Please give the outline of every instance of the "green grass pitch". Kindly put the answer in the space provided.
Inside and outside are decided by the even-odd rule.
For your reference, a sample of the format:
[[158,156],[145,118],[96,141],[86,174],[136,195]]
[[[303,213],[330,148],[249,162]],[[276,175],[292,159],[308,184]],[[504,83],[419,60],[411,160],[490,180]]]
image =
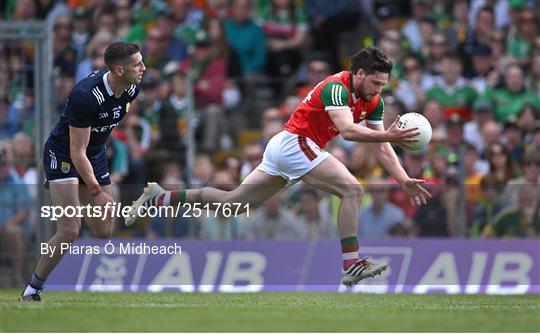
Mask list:
[[201,331],[222,332],[292,331],[373,332],[439,332],[443,331],[458,332],[540,332],[540,295],[514,296],[445,295],[397,295],[313,293],[202,294],[198,293],[96,293],[54,292],[44,293],[44,303],[22,303],[16,301],[20,291],[2,290],[0,294],[0,331],[12,332],[51,331],[59,332],[68,331],[85,332],[89,331],[182,332],[197,332]]

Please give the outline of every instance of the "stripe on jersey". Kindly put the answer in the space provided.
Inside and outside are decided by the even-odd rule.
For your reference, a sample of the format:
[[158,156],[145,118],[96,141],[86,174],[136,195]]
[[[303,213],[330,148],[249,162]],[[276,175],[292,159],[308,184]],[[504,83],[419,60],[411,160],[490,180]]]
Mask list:
[[102,93],[100,91],[96,86],[92,91],[93,95],[95,96],[97,100],[99,105],[101,105],[105,100]]
[[135,92],[135,87],[136,87],[135,85],[131,85],[131,86],[128,91],[128,95],[131,96],[133,96]]

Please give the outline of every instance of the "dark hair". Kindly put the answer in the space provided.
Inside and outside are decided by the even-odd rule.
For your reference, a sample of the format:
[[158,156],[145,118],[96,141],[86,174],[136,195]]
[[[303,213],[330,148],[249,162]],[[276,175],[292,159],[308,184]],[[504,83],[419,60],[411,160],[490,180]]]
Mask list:
[[104,57],[104,61],[108,68],[112,70],[114,66],[120,63],[125,61],[128,57],[138,52],[140,52],[140,48],[137,44],[133,43],[119,42],[115,42],[108,46],[105,52]]
[[450,52],[446,52],[442,57],[441,60],[447,59],[449,60],[453,60],[461,63],[461,59],[458,53],[452,51],[448,51]]
[[476,17],[478,17],[481,12],[487,12],[494,16],[495,14],[494,8],[490,6],[482,6],[478,11]]
[[376,72],[389,73],[391,72],[393,66],[393,62],[377,47],[370,47],[363,49],[351,57],[351,61],[350,70],[354,75],[359,69],[363,69],[368,75],[376,73]]

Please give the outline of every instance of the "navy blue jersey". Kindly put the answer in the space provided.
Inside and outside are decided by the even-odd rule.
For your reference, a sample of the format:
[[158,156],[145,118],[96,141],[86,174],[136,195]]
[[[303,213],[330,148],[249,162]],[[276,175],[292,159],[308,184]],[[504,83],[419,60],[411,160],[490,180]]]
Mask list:
[[125,90],[119,98],[115,97],[112,90],[107,81],[107,77],[110,73],[106,70],[100,70],[94,72],[84,79],[79,82],[74,88],[67,99],[65,107],[60,119],[51,133],[48,143],[55,152],[64,152],[68,154],[70,153],[69,145],[70,141],[69,126],[80,128],[91,128],[91,133],[87,149],[87,155],[99,154],[105,148],[105,144],[109,136],[112,131],[124,117],[129,110],[129,105],[136,97],[140,90],[139,85],[132,85]]

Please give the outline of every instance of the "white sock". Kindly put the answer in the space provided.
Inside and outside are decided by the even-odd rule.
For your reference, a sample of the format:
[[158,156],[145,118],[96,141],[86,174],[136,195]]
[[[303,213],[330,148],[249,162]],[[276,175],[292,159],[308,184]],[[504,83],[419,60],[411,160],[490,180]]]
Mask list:
[[34,294],[38,291],[29,285],[27,285],[26,289],[25,289],[23,294],[24,296]]

